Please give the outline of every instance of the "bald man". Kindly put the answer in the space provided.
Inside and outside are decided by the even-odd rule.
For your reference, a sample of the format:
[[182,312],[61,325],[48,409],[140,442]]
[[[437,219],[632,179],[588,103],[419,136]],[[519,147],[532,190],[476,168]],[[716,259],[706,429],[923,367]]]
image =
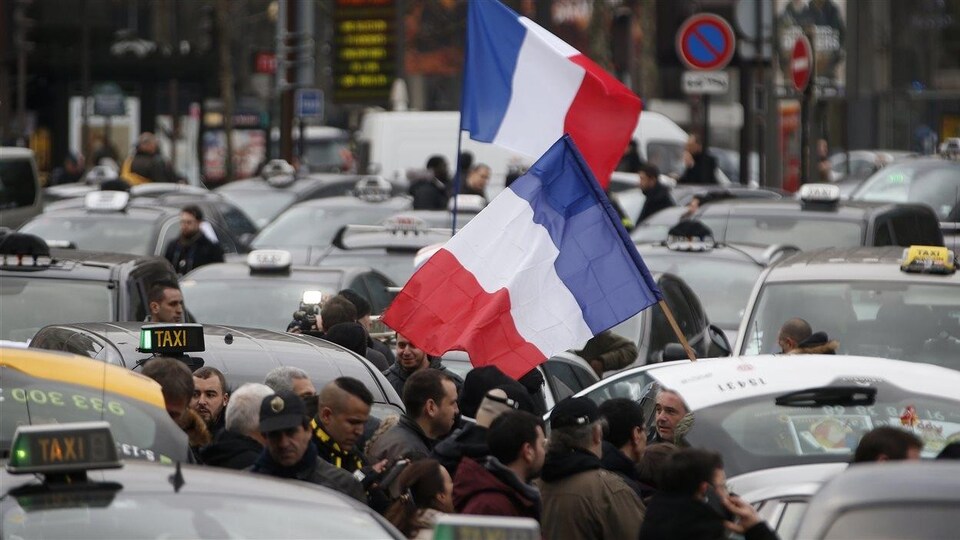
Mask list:
[[792,318],[782,325],[778,335],[778,343],[781,348],[782,353],[787,354],[797,348],[798,344],[809,338],[813,334],[812,329],[808,322],[801,318]]

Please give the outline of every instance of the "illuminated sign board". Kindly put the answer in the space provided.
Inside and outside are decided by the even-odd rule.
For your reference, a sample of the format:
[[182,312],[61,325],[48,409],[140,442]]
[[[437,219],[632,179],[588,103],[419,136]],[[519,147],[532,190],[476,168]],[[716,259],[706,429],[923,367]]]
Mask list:
[[199,352],[205,350],[204,338],[202,325],[198,324],[156,324],[141,326],[139,351],[146,353],[169,354],[180,354],[188,352]]
[[76,470],[115,468],[121,466],[108,422],[96,422],[26,426],[19,426],[14,435],[10,457],[6,467],[11,474],[66,472]]
[[392,84],[397,74],[398,44],[397,40],[398,6],[397,0],[335,0],[334,20],[333,101],[340,103],[388,103]]

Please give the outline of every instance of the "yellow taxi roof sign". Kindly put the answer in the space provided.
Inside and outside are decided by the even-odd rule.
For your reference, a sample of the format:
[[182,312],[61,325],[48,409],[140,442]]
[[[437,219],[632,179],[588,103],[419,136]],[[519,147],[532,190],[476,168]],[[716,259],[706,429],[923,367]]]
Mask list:
[[905,272],[918,273],[945,274],[951,274],[955,272],[954,253],[943,246],[929,246],[915,245],[904,249],[901,261],[901,270]]
[[52,424],[17,427],[11,447],[11,453],[6,468],[10,474],[39,474],[61,473],[99,469],[118,468],[122,466],[110,428],[110,424],[105,421]]
[[102,390],[152,405],[165,410],[165,404],[159,384],[149,378],[119,366],[109,364],[77,355],[40,350],[0,347],[0,365],[14,369],[35,378],[85,386],[98,391]]

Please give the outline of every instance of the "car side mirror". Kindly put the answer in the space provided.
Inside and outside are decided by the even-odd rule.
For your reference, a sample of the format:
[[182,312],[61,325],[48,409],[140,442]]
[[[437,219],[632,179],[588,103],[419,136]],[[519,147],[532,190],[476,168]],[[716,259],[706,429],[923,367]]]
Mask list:
[[709,332],[712,343],[719,349],[724,352],[724,356],[730,356],[732,353],[732,347],[730,344],[725,332],[715,325],[711,324],[709,327]]
[[668,362],[666,361],[685,360],[688,358],[685,350],[681,344],[677,343],[668,343],[664,348],[661,357],[661,361]]

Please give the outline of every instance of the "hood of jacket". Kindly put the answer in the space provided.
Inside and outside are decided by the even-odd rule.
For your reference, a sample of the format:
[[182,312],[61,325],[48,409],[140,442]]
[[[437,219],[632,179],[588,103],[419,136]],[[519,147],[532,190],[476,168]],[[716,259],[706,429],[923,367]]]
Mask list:
[[241,469],[248,467],[256,461],[263,449],[262,445],[254,439],[245,435],[229,431],[223,430],[216,435],[212,443],[202,448],[200,452],[200,458],[205,465],[218,466]]
[[485,457],[489,452],[486,438],[488,429],[474,424],[469,424],[455,432],[449,437],[438,442],[432,451],[441,458],[458,459],[465,457],[478,459]]
[[462,509],[470,499],[483,493],[499,493],[507,496],[518,505],[529,512],[533,511],[539,515],[540,499],[540,492],[533,486],[522,482],[515,473],[492,456],[488,456],[484,461],[479,461],[468,458],[463,459],[458,470],[457,480],[454,485],[453,496],[455,508]]
[[797,344],[796,348],[786,354],[836,354],[839,344],[838,340],[830,340],[825,332],[820,331],[814,333],[807,338]]
[[601,468],[600,458],[588,451],[580,449],[569,449],[565,451],[547,453],[544,464],[541,477],[544,482],[555,482],[582,472]]

